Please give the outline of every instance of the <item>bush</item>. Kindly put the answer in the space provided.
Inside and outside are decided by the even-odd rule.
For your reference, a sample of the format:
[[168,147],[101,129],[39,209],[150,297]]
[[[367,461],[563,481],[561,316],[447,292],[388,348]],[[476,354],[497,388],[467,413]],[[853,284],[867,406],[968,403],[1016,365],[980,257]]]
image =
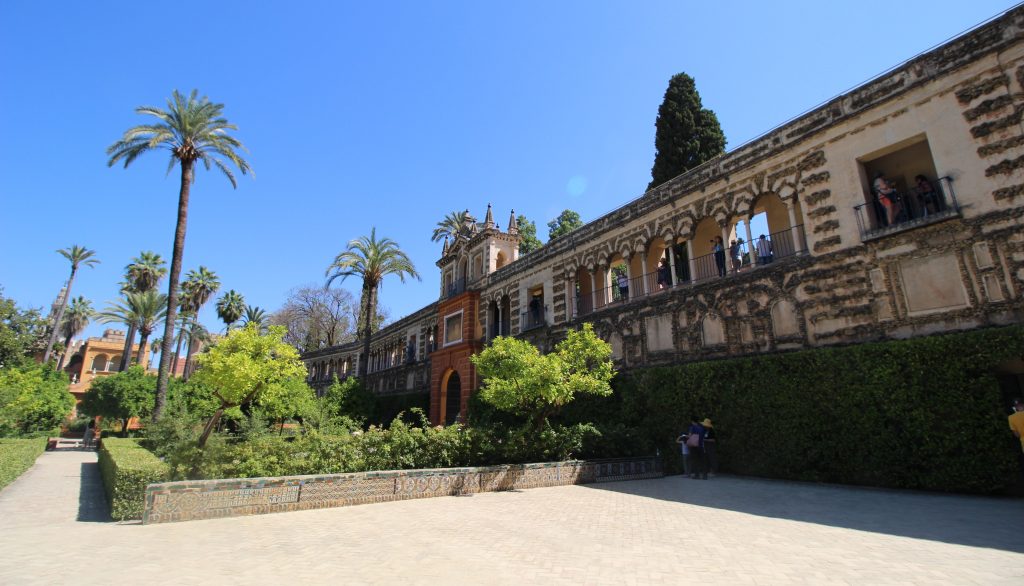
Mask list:
[[146,486],[151,483],[162,482],[169,478],[169,467],[151,452],[143,448],[133,439],[104,438],[99,451],[99,465],[112,517],[117,520],[140,519],[143,513]]
[[1024,356],[1024,328],[1016,326],[955,334],[763,356],[640,369],[616,379],[617,394],[612,398],[584,402],[570,416],[595,421],[598,429],[632,429],[642,445],[661,450],[670,468],[681,469],[680,449],[674,440],[694,416],[713,419],[718,438],[718,454],[723,468],[738,473],[799,480],[976,493],[996,492],[1011,486],[1017,473],[1012,438],[1006,427],[1006,403],[994,372],[999,365]]
[[28,363],[0,368],[0,437],[38,437],[57,434],[59,427],[74,407],[75,399],[68,390],[69,379],[66,373],[54,371],[51,365]]
[[0,489],[11,483],[32,466],[35,461],[45,450],[47,443],[46,439],[0,439]]
[[410,412],[414,409],[420,409],[424,411],[429,411],[430,393],[405,393],[393,395],[374,395],[375,404],[371,411],[371,415],[368,419],[369,423],[379,426],[389,424],[402,412]]

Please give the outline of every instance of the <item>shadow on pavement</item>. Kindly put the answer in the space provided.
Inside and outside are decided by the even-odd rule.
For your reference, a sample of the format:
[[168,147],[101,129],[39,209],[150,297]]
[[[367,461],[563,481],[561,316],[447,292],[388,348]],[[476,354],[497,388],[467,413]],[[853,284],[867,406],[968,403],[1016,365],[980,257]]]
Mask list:
[[1019,534],[1024,524],[1024,501],[1019,499],[995,498],[804,483],[744,477],[721,476],[705,481],[676,476],[660,479],[583,485],[590,488],[754,515],[961,545],[1024,553],[1024,541]]
[[79,506],[76,520],[80,522],[111,522],[110,516],[98,463],[94,462],[81,463],[80,473],[81,477],[79,496]]

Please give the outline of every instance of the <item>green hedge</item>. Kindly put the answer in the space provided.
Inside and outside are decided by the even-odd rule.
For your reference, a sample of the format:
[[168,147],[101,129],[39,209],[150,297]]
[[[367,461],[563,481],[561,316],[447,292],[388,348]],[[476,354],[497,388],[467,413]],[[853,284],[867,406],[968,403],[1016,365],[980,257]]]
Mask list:
[[422,393],[408,393],[392,395],[374,395],[374,403],[373,414],[368,423],[378,425],[389,425],[400,412],[410,413],[413,408],[417,408],[429,413],[430,394]]
[[0,439],[0,489],[11,483],[32,466],[35,461],[45,450],[47,443],[47,438],[34,438],[32,439]]
[[144,506],[145,489],[148,484],[167,480],[169,476],[169,467],[152,453],[138,445],[137,439],[103,438],[99,452],[99,465],[112,517],[117,520],[136,519],[141,518]]
[[565,420],[593,420],[599,429],[635,435],[635,443],[620,449],[660,450],[671,470],[681,468],[680,448],[674,440],[694,416],[713,419],[719,439],[719,458],[723,469],[743,474],[800,480],[962,492],[987,493],[1002,491],[1017,482],[1016,443],[1006,424],[1008,396],[1003,395],[994,369],[1010,361],[1024,357],[1024,327],[1014,326],[963,333],[744,358],[639,369],[615,378],[616,394],[605,400],[584,400],[567,411]]

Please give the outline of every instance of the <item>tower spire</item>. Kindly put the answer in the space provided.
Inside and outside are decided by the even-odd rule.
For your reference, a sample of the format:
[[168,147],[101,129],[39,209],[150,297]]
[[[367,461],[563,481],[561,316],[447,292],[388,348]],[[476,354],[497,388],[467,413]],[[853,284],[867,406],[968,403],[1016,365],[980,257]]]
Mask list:
[[485,229],[490,229],[495,228],[495,224],[493,220],[492,207],[490,203],[488,203],[485,219]]
[[517,235],[519,231],[514,209],[510,212],[510,217],[508,225],[507,233]]
[[449,249],[449,240],[448,236],[445,236],[444,243],[443,242],[442,256],[446,255]]

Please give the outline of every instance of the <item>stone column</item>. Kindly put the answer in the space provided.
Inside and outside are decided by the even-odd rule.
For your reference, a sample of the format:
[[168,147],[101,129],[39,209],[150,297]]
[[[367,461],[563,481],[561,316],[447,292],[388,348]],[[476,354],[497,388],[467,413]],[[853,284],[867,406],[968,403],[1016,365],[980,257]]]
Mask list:
[[787,209],[789,215],[791,236],[795,254],[801,251],[802,247],[796,227],[796,202],[788,199],[785,201]]
[[590,277],[591,291],[591,312],[597,309],[598,290],[597,286],[596,273],[599,269],[599,267],[595,267],[593,271],[587,270]]
[[670,271],[671,283],[671,287],[675,287],[677,283],[677,277],[675,265],[674,250],[674,237],[673,241],[669,243],[668,250],[668,259]]
[[500,296],[497,305],[497,336],[504,336],[505,334],[502,330],[503,325],[502,312],[502,306],[501,299]]
[[756,254],[755,245],[751,230],[751,224],[752,216],[745,219],[745,228],[747,239],[749,261],[751,266],[756,266]]
[[695,282],[697,278],[696,271],[696,267],[693,248],[692,244],[692,240],[686,240],[685,242],[687,250],[689,269],[690,267],[690,278],[691,282]]

